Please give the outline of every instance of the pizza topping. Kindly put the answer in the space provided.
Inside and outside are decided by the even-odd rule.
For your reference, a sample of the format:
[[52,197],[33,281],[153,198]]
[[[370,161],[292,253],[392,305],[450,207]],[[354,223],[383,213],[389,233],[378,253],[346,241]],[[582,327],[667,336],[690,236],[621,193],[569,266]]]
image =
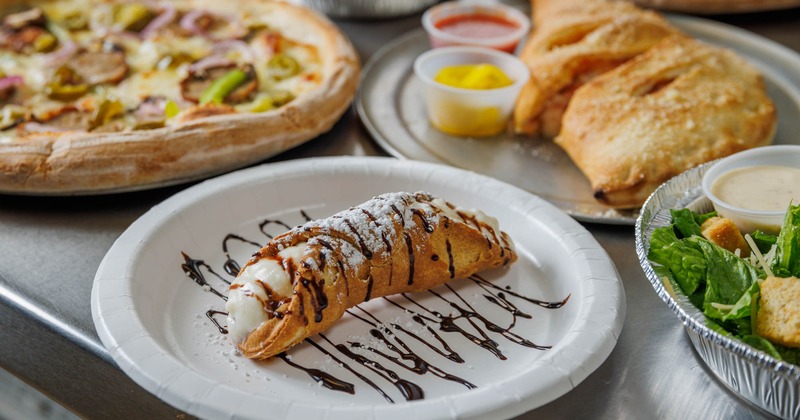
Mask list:
[[64,102],[74,101],[87,93],[89,89],[89,85],[84,82],[83,78],[68,65],[63,65],[55,71],[52,80],[45,86],[45,92],[49,98]]
[[24,79],[20,76],[17,75],[13,76],[7,76],[0,71],[0,104],[6,101],[13,95],[16,90],[16,86],[22,86],[24,83]]
[[201,36],[212,39],[220,39],[243,38],[249,34],[248,29],[240,24],[235,18],[212,13],[206,10],[193,10],[186,13],[179,21],[180,27],[192,34]]
[[239,61],[250,63],[254,62],[254,55],[252,49],[249,44],[241,40],[235,39],[220,41],[214,44],[212,50],[214,54],[220,55]]
[[29,26],[38,26],[43,27],[46,22],[46,17],[43,10],[37,7],[25,11],[7,15],[3,21],[3,28],[14,31],[18,31]]
[[58,40],[46,27],[47,21],[43,11],[39,8],[34,8],[23,12],[13,14],[6,16],[0,29],[0,46],[10,49],[18,53],[42,53],[54,50],[58,44]]
[[181,81],[182,96],[189,101],[203,104],[210,103],[238,103],[245,102],[258,87],[258,82],[252,65],[246,65],[242,68],[237,68],[232,64],[208,68],[198,71],[190,71],[188,76]]
[[200,105],[212,102],[217,104],[221,103],[223,99],[246,81],[247,77],[246,73],[238,69],[234,69],[229,71],[220,77],[214,80],[212,84],[206,89],[201,96],[200,101]]
[[259,94],[252,102],[238,105],[234,108],[240,112],[245,112],[258,113],[267,111],[278,108],[292,101],[296,97],[288,91],[280,90],[275,90],[269,93],[264,92]]
[[88,17],[83,13],[80,11],[75,11],[64,16],[58,22],[67,29],[71,31],[76,31],[88,29],[89,23]]
[[166,118],[168,118],[166,110],[168,102],[166,98],[162,96],[148,96],[141,102],[134,112],[135,122],[133,128],[135,130],[142,130],[159,128],[164,127]]
[[212,55],[199,60],[192,64],[188,69],[190,73],[198,73],[205,72],[214,68],[223,67],[227,68],[235,66],[234,62],[226,57],[219,55]]
[[89,130],[93,130],[104,125],[105,125],[115,118],[120,116],[124,113],[124,108],[122,104],[119,100],[111,98],[105,98],[97,105],[92,113],[89,123]]
[[12,105],[5,105],[2,109],[2,113],[0,113],[0,131],[5,131],[13,128],[24,122],[27,118],[27,112],[23,107]]
[[124,78],[128,70],[128,66],[126,62],[124,53],[119,48],[105,42],[103,48],[97,51],[82,51],[69,60],[69,65],[84,81],[90,85],[96,85],[106,83],[116,84]]
[[161,29],[174,21],[177,16],[177,12],[174,6],[170,4],[166,4],[160,14],[151,20],[140,32],[140,36],[145,39],[150,37],[156,33]]
[[86,131],[90,126],[91,114],[81,110],[74,106],[70,105],[49,111],[40,116],[33,121],[26,122],[18,127],[20,134],[43,132],[82,131]]
[[114,16],[114,25],[115,29],[133,32],[138,32],[144,29],[156,16],[152,10],[140,3],[126,3],[118,6],[115,11]]
[[299,63],[295,59],[288,55],[283,53],[277,53],[268,61],[268,68],[271,76],[277,80],[282,80],[297,75],[301,70]]

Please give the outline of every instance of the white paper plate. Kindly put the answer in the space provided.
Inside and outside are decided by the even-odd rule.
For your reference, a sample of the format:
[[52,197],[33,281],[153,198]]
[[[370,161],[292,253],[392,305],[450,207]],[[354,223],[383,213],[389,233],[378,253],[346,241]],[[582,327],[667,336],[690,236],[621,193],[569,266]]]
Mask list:
[[[344,157],[293,161],[256,167],[209,180],[177,194],[150,210],[127,229],[107,253],[96,274],[92,294],[92,315],[101,340],[121,368],[141,386],[172,405],[191,414],[211,418],[374,418],[387,419],[513,416],[550,402],[574,388],[601,364],[615,346],[625,315],[624,292],[615,266],[590,233],[563,212],[528,192],[485,176],[440,165],[383,158]],[[364,382],[310,344],[302,343],[289,352],[292,362],[326,372],[355,386],[355,394],[325,389],[305,373],[276,358],[266,363],[243,359],[204,314],[209,309],[224,310],[224,302],[184,275],[182,252],[209,265],[217,273],[226,278],[223,239],[231,233],[262,244],[268,237],[258,228],[261,221],[279,219],[291,226],[305,221],[302,211],[312,218],[322,218],[384,192],[425,190],[466,208],[479,208],[496,217],[516,242],[521,259],[509,269],[485,273],[529,319],[519,318],[512,332],[552,349],[539,350],[515,344],[497,333],[488,333],[508,359],[502,360],[456,333],[438,332],[466,362],[460,364],[439,356],[411,336],[395,332],[412,350],[443,371],[478,385],[476,389],[429,374],[417,375],[383,358],[378,362],[424,389],[426,399],[406,402],[395,386],[352,360],[318,336],[311,339],[378,386],[396,402],[392,404]],[[452,291],[443,286],[433,290],[458,303],[458,294],[493,322],[507,327],[512,316],[482,296],[487,293],[471,280],[451,281]],[[380,298],[360,306],[379,320],[404,326],[420,337],[435,341],[412,321],[412,315]],[[370,325],[348,314],[324,335],[334,343],[356,341],[368,344]],[[419,304],[447,315],[452,310],[434,294],[426,292],[410,295]],[[228,253],[242,265],[257,247],[237,240],[228,240]],[[507,295],[512,291],[547,301],[569,300],[559,309],[547,309]],[[225,293],[225,285],[204,269],[211,286]],[[391,300],[430,316],[399,295]],[[273,224],[264,229],[274,235],[285,229]],[[456,322],[474,334],[466,318]]]

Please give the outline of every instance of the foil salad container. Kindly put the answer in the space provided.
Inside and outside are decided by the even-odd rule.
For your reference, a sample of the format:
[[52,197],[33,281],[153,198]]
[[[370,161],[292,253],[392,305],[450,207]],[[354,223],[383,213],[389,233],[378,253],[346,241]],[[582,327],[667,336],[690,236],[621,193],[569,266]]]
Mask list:
[[302,0],[303,4],[322,13],[335,18],[387,18],[403,16],[419,12],[438,2],[440,0]]
[[701,184],[703,175],[716,162],[711,162],[680,174],[659,187],[648,199],[642,209],[635,226],[636,250],[642,269],[656,292],[684,325],[695,350],[711,371],[725,386],[749,402],[778,417],[789,419],[800,419],[800,367],[780,361],[737,340],[722,335],[706,327],[704,314],[690,302],[681,290],[664,284],[655,272],[647,256],[651,236],[654,229],[668,225],[670,221],[670,209],[690,208],[695,211],[713,211],[711,203],[703,194]]

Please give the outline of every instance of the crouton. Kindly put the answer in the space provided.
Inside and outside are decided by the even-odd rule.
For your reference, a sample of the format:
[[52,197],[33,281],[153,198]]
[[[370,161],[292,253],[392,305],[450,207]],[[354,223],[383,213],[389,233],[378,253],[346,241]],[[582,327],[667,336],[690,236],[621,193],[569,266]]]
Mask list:
[[791,347],[800,347],[800,279],[796,277],[783,278],[777,277],[768,277],[761,285],[761,294],[756,323],[756,334],[776,343]]
[[731,219],[720,217],[711,217],[704,222],[701,226],[701,232],[704,237],[713,243],[723,248],[735,253],[736,249],[740,249],[740,257],[746,257],[750,255],[750,249],[741,232]]

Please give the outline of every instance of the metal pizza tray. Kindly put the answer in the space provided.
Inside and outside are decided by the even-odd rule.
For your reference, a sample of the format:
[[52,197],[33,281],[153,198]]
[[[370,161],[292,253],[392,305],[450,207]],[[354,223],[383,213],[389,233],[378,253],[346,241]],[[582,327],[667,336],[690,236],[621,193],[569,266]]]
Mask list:
[[[425,32],[419,29],[400,37],[377,52],[365,66],[360,89],[356,99],[356,108],[364,124],[379,145],[394,157],[442,163],[485,174],[510,183],[540,196],[579,220],[596,223],[634,225],[639,210],[619,211],[600,204],[593,197],[589,182],[561,148],[548,139],[517,136],[507,133],[489,138],[478,139],[453,137],[436,130],[428,122],[423,101],[423,83],[414,76],[412,67],[415,58],[430,48]],[[800,99],[800,56],[782,46],[759,36],[735,27],[699,18],[672,15],[668,17],[678,28],[702,41],[734,50],[763,72],[769,94],[778,109],[779,122],[774,144],[800,144]]]

